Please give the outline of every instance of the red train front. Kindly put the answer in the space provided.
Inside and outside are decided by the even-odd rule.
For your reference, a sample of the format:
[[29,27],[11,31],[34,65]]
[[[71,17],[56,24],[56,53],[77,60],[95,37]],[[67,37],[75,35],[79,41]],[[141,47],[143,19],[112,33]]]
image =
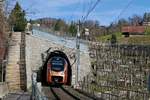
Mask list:
[[71,85],[72,71],[70,62],[67,56],[64,52],[57,50],[50,52],[47,56],[45,61],[44,61],[42,66],[39,72],[39,82],[40,80],[43,86],[52,85],[50,84],[54,85],[58,83],[58,84]]
[[49,60],[47,63],[47,83],[50,84],[54,84],[58,83],[61,84],[65,84],[66,86],[68,79],[67,81],[68,77],[68,64],[66,60],[66,59],[63,58],[58,56],[55,56],[50,59]]

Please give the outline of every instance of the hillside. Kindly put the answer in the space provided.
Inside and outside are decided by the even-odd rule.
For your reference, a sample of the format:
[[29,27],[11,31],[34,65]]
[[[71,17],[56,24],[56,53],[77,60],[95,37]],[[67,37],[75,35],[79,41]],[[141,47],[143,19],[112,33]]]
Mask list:
[[[123,43],[128,44],[150,44],[150,35],[145,35],[137,36],[129,37],[125,37],[120,33],[115,33],[115,34],[117,38],[117,42],[121,44],[125,44]],[[110,35],[100,36],[96,38],[97,41],[104,42],[109,42],[111,38],[111,33]]]

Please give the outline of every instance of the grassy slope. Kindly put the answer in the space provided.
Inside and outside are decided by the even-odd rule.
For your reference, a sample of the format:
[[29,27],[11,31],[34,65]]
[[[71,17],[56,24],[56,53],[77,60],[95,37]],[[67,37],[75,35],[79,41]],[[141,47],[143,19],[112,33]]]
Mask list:
[[[110,40],[111,39],[111,35],[104,35],[106,36],[101,36],[97,37],[98,42],[99,41],[106,42]],[[116,37],[117,35],[117,40],[121,38],[122,37],[121,33],[115,33]]]
[[138,37],[140,36],[134,37],[124,38],[119,42],[123,43],[136,44],[150,44],[150,35],[143,35],[145,36],[142,36]]
[[[131,37],[125,38],[125,37],[120,34],[122,33],[115,33],[115,34],[117,38],[118,43],[122,43],[133,44],[150,44],[150,35],[144,35]],[[97,37],[97,40],[103,42],[107,42],[111,39],[111,35],[107,35],[103,36]]]

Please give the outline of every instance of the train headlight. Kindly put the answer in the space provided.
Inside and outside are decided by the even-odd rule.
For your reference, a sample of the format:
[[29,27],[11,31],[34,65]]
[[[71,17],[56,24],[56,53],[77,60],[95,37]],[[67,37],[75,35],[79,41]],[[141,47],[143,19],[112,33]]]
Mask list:
[[60,72],[61,75],[64,75],[64,72]]

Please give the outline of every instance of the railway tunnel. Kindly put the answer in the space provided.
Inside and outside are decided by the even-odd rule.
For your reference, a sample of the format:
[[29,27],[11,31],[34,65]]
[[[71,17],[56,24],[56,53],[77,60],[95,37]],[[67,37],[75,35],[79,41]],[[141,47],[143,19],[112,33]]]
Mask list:
[[47,74],[47,64],[50,59],[54,57],[59,57],[64,58],[67,62],[68,67],[66,68],[68,69],[67,72],[67,84],[65,85],[71,85],[72,74],[72,70],[70,62],[67,56],[63,51],[59,50],[53,50],[55,51],[50,51],[52,52],[48,53],[44,61],[42,66],[39,68],[37,76],[37,81],[42,83],[42,85],[48,85],[47,80],[46,82]]
[[[26,35],[26,66],[27,74],[27,84],[28,90],[31,87],[32,83],[31,77],[33,69],[34,70],[39,70],[40,67],[43,66],[43,63],[41,55],[42,54],[46,55],[46,52],[50,47],[52,52],[53,51],[58,50],[63,52],[67,57],[70,62],[72,71],[72,75],[71,84],[73,87],[75,84],[75,80],[76,68],[75,64],[73,64],[75,60],[76,59],[71,56],[74,55],[76,51],[74,47],[75,46],[74,43],[76,42],[69,40],[65,40],[67,44],[67,46],[62,43],[62,38],[54,37],[53,35],[43,32],[37,31],[33,31],[33,34],[31,35]],[[85,45],[82,44],[81,47],[82,47],[80,53],[80,64],[79,75],[81,80],[84,76],[86,76],[90,71],[90,60],[89,53],[84,51],[88,51],[86,50],[85,49]],[[55,39],[56,41],[53,40]],[[73,45],[70,45],[71,44]],[[87,63],[84,63],[85,62]]]

